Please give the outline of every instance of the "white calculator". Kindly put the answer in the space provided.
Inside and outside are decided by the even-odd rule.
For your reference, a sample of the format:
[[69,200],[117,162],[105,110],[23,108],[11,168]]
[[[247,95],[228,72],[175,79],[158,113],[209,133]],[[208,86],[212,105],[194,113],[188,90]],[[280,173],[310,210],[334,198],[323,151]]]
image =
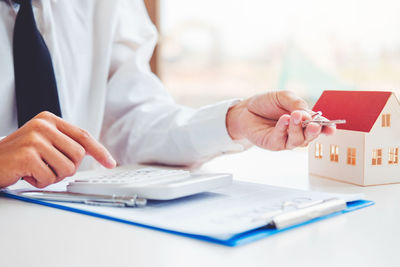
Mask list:
[[67,191],[75,193],[88,194],[127,196],[131,196],[136,195],[141,198],[157,200],[168,200],[191,195],[207,191],[232,184],[232,175],[224,173],[218,174],[196,174],[183,170],[170,170],[155,168],[144,168],[135,170],[123,170],[105,174],[105,173],[91,177],[86,177],[74,180],[67,185]]

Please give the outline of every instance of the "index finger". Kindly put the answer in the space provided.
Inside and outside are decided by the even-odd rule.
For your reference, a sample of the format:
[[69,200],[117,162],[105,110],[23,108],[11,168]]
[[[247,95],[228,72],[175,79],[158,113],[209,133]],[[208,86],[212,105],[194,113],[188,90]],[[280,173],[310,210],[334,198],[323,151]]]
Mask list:
[[100,163],[104,166],[108,168],[113,168],[116,166],[116,162],[107,149],[94,138],[92,137],[90,133],[85,130],[80,128],[65,121],[60,118],[55,116],[55,121],[57,129],[59,130],[80,144],[86,151],[90,155],[94,158]]
[[290,112],[290,113],[296,110],[302,110],[306,111],[310,114],[312,112],[308,105],[306,101],[301,98],[294,93],[290,91],[279,91],[277,94],[277,98],[282,107],[283,108]]

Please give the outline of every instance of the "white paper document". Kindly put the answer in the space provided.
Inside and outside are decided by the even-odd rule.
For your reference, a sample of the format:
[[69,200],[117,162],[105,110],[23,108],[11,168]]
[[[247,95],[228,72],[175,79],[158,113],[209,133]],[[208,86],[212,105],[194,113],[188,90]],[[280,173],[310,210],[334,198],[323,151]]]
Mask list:
[[[231,186],[208,192],[168,201],[148,201],[147,206],[142,208],[131,208],[103,207],[69,203],[56,203],[59,205],[104,215],[132,222],[183,233],[208,236],[218,238],[227,238],[234,235],[267,225],[273,216],[281,212],[283,208],[290,209],[292,205],[299,207],[310,205],[318,201],[336,198],[341,198],[347,202],[361,199],[363,195],[351,195],[314,192],[278,187],[252,183],[235,181]],[[46,190],[65,191],[67,181],[46,187]],[[26,186],[26,183],[20,182],[15,186],[10,187],[8,193],[13,193],[12,189],[21,189],[21,183]]]

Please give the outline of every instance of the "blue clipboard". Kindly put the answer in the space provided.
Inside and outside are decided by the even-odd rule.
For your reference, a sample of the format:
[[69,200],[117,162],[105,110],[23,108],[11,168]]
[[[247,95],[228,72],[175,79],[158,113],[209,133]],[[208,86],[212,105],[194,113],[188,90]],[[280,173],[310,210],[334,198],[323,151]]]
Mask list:
[[277,234],[326,219],[342,214],[350,212],[373,205],[374,201],[364,200],[359,200],[351,202],[347,202],[347,208],[341,211],[332,213],[328,215],[309,220],[309,221],[292,226],[282,229],[277,229],[269,227],[263,227],[237,234],[226,239],[219,239],[212,237],[201,235],[196,235],[164,229],[147,225],[102,214],[81,209],[74,208],[66,206],[61,203],[59,203],[37,200],[4,192],[0,192],[0,195],[10,198],[55,208],[63,210],[70,211],[95,217],[114,221],[164,232],[178,235],[218,244],[231,247],[239,246]]

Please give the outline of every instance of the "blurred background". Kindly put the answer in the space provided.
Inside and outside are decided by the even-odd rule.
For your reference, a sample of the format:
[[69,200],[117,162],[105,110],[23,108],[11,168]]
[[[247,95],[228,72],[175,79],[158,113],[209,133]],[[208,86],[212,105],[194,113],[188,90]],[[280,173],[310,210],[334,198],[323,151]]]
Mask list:
[[160,32],[160,42],[152,63],[154,69],[178,103],[196,107],[229,98],[246,97],[269,90],[286,89],[293,90],[313,105],[323,90],[331,89],[342,90],[391,90],[400,93],[400,0],[338,0],[334,1],[314,0],[201,0],[146,0],[150,13]]

